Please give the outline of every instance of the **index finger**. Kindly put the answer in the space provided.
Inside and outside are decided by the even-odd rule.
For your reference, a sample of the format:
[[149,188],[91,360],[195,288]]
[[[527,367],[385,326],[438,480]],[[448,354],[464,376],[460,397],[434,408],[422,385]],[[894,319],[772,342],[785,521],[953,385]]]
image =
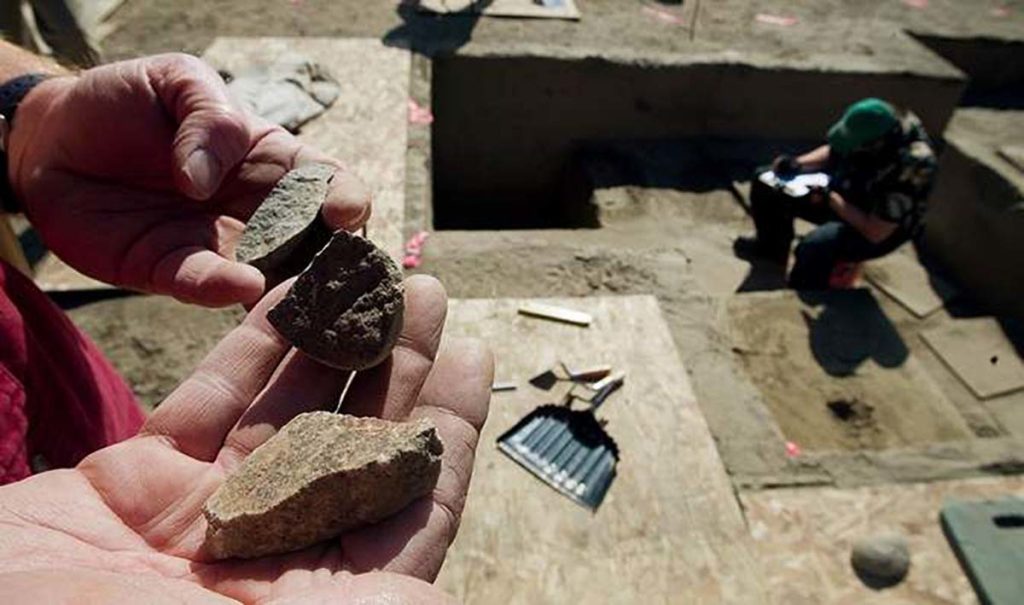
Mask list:
[[199,460],[213,461],[221,448],[227,434],[250,404],[265,386],[291,347],[266,318],[267,311],[283,297],[293,281],[288,280],[277,287],[257,304],[242,323],[228,334],[203,360],[192,375],[179,385],[157,409],[143,427],[141,433],[168,437],[179,451]]

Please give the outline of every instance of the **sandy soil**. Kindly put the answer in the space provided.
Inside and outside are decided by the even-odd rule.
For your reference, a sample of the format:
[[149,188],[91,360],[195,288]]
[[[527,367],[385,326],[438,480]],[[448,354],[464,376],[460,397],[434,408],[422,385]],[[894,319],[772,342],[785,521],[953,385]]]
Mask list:
[[[600,229],[481,232],[437,230],[427,243],[420,271],[440,278],[453,298],[478,298],[656,294],[728,470],[742,485],[857,484],[874,475],[887,473],[886,461],[860,457],[854,464],[838,458],[823,466],[812,460],[790,460],[784,454],[785,439],[824,427],[822,439],[809,445],[825,450],[926,443],[937,435],[930,424],[918,430],[905,414],[893,420],[897,434],[873,431],[870,418],[854,417],[851,422],[837,422],[828,412],[810,418],[798,409],[766,405],[765,398],[785,399],[761,371],[752,371],[738,354],[727,303],[737,289],[777,289],[783,285],[776,269],[736,259],[731,253],[732,238],[750,229],[747,217],[731,191],[722,189],[699,191],[615,186],[595,192],[605,226]],[[196,309],[153,296],[93,304],[73,311],[73,318],[98,340],[148,405],[158,403],[237,319],[238,312]],[[971,431],[957,435],[1001,436],[1007,433],[917,340],[915,319],[894,302],[876,293],[885,315],[891,319],[914,354],[924,356],[922,364],[964,416]],[[830,381],[807,349],[802,368],[787,368],[804,399],[822,403],[851,397]],[[878,387],[908,397],[906,377],[899,375],[894,386],[876,375],[867,392]],[[173,320],[183,330],[156,332],[153,327]],[[754,325],[772,321],[771,313]]]
[[[897,0],[799,0],[759,2],[748,0],[687,1],[681,5],[633,0],[578,0],[584,18],[579,23],[506,19],[438,18],[422,15],[396,2],[348,0],[225,0],[214,2],[203,0],[130,0],[111,19],[118,29],[104,42],[110,57],[124,57],[176,49],[199,54],[217,35],[359,36],[382,37],[397,45],[411,46],[429,53],[457,48],[469,41],[488,43],[540,44],[552,51],[560,47],[625,48],[649,52],[686,52],[729,49],[758,52],[792,58],[820,55],[873,56],[899,46],[897,31],[903,29],[953,36],[983,36],[1018,40],[1024,38],[1024,3],[1019,0],[974,2],[932,0],[927,9],[914,9]],[[798,18],[797,25],[782,27],[755,22],[758,13]],[[670,13],[679,23],[658,19],[644,5]],[[1008,6],[1009,16],[1002,17],[990,13],[994,6]],[[698,4],[700,8],[695,34],[689,32]]]
[[239,308],[213,310],[183,304],[166,297],[136,296],[82,306],[69,312],[73,321],[97,342],[127,380],[145,408],[151,409],[161,402],[195,367],[207,352],[242,319],[245,313]]
[[898,448],[973,437],[963,419],[910,354],[907,345],[871,295],[863,289],[823,294],[785,292],[737,297],[730,302],[734,340],[734,349],[786,436],[806,451],[837,449],[857,450]]
[[[731,252],[732,238],[751,229],[745,214],[725,184],[699,190],[619,187],[600,190],[596,197],[606,223],[603,229],[487,232],[436,232],[427,245],[422,271],[440,277],[453,297],[586,296],[592,294],[656,294],[729,470],[736,475],[778,476],[784,484],[838,481],[813,463],[789,460],[782,454],[783,433],[760,400],[761,395],[732,349],[725,299],[738,289],[773,289],[782,286],[777,272],[736,259]],[[689,30],[697,3],[651,5],[678,15],[681,25],[654,19],[641,2],[622,0],[577,0],[585,16],[580,23],[425,17],[391,3],[344,0],[258,1],[130,0],[111,19],[118,28],[104,43],[109,58],[119,58],[176,50],[199,53],[218,35],[369,36],[428,54],[449,52],[466,44],[533,46],[555,54],[567,48],[627,49],[637,53],[751,52],[794,62],[813,57],[875,59],[910,69],[926,68],[937,60],[900,35],[902,28],[945,35],[1024,39],[1024,2],[1010,2],[1010,17],[994,18],[987,3],[932,0],[927,10],[912,9],[897,0],[703,1],[693,37]],[[101,344],[149,405],[159,402],[238,318],[238,312],[194,309],[156,298],[138,298],[89,305],[72,314]],[[976,435],[1005,435],[1005,431],[946,375],[937,379]],[[901,331],[916,329],[906,312],[882,299],[883,308]],[[787,28],[756,23],[757,13],[796,16],[800,23]],[[152,327],[173,321],[184,329],[158,335]],[[928,373],[944,372],[937,360],[921,359]],[[854,416],[854,432],[870,424],[870,414]],[[904,337],[916,355],[916,337]],[[408,220],[427,220],[419,209]],[[430,166],[422,148],[418,161]],[[827,402],[832,394],[821,391],[819,399]],[[863,445],[853,434],[852,446]],[[412,180],[424,178],[413,170]],[[852,433],[839,433],[839,442]]]

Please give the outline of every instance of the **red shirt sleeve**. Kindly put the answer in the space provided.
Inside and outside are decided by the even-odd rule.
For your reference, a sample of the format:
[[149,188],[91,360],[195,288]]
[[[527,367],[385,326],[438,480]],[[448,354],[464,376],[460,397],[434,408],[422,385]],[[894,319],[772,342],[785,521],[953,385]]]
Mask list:
[[71,467],[95,450],[128,438],[137,433],[145,417],[129,387],[95,346],[43,292],[10,265],[0,261],[0,484],[28,476],[32,458],[39,456],[49,467]]

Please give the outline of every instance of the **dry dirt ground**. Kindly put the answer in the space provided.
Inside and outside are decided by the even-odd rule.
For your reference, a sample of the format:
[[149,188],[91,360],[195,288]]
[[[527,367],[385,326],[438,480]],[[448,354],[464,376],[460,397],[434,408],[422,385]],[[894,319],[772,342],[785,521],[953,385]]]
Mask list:
[[[109,56],[120,58],[162,51],[180,50],[199,54],[217,35],[336,36],[372,36],[429,51],[454,49],[470,40],[476,42],[539,45],[551,53],[560,48],[580,47],[602,49],[623,48],[656,53],[692,52],[727,48],[776,54],[793,59],[823,54],[850,57],[875,55],[892,49],[897,28],[954,36],[1020,40],[1024,6],[1019,0],[964,2],[956,0],[932,0],[926,9],[915,9],[898,0],[722,0],[676,3],[642,2],[638,0],[577,0],[584,17],[579,23],[506,19],[436,18],[419,15],[395,1],[323,0],[226,0],[215,2],[200,0],[130,0],[112,17],[117,29],[104,43]],[[800,26],[778,27],[755,22],[758,13],[799,18]],[[657,7],[677,16],[681,23],[660,20],[643,7]],[[1009,8],[1009,17],[990,12],[999,6]],[[691,35],[688,27],[696,20],[696,31]]]
[[[508,298],[646,294],[655,295],[732,483],[748,508],[787,491],[761,488],[828,486],[841,496],[860,485],[913,490],[924,481],[1024,472],[1020,454],[1024,429],[1024,391],[981,401],[960,382],[920,338],[920,333],[979,311],[970,301],[957,300],[922,320],[875,287],[822,298],[785,292],[778,268],[735,258],[731,246],[735,237],[752,229],[744,204],[746,165],[739,171],[710,170],[706,179],[677,174],[597,186],[591,199],[601,229],[438,230],[428,239],[420,271],[440,277],[452,298]],[[647,56],[742,56],[750,62],[815,71],[844,68],[935,75],[943,62],[904,33],[1020,43],[1024,38],[1024,3],[1020,0],[931,0],[921,9],[900,0],[689,0],[679,3],[626,0],[576,0],[584,16],[580,23],[423,16],[397,2],[348,0],[128,0],[109,20],[114,31],[103,42],[108,59],[118,59],[165,51],[203,52],[217,36],[313,36],[372,37],[415,52],[409,93],[423,104],[430,103],[430,58],[477,47],[544,56],[613,52],[633,57],[639,69]],[[131,297],[80,305],[70,311],[73,319],[97,340],[148,406],[156,405],[240,317],[240,310],[200,310],[157,297]],[[404,234],[431,226],[431,130],[409,128]],[[994,117],[982,111],[959,120],[981,140],[1021,141],[1024,135],[1009,113]],[[797,24],[785,27],[757,22],[757,14],[794,17]],[[790,529],[818,533],[818,525],[808,522]],[[814,551],[846,556],[831,544]],[[764,518],[781,518],[769,501]],[[499,359],[499,378],[523,382],[526,377],[503,375]],[[762,150],[748,159],[764,161],[772,150]],[[771,552],[789,562],[790,549]],[[787,450],[787,441],[803,450],[798,456]],[[845,557],[836,568],[846,578]],[[908,246],[897,253],[917,258]],[[747,511],[747,525],[759,518]],[[792,549],[807,550],[799,539]]]
[[[728,299],[738,290],[778,290],[782,278],[768,269],[732,257],[731,240],[750,228],[738,194],[728,182],[696,188],[618,187],[594,192],[604,220],[602,229],[481,232],[437,231],[427,245],[422,271],[441,277],[452,297],[584,296],[594,294],[656,294],[727,466],[738,484],[762,485],[782,476],[782,483],[858,483],[889,479],[908,480],[946,472],[942,462],[919,464],[906,473],[870,470],[887,467],[887,461],[839,458],[802,464],[783,457],[775,422],[765,416],[763,397],[773,389],[736,353]],[[889,68],[928,70],[936,58],[901,35],[902,30],[939,35],[1015,40],[1024,39],[1024,3],[932,0],[926,9],[913,8],[898,0],[811,0],[767,2],[728,0],[663,4],[624,0],[577,0],[585,18],[579,23],[423,16],[395,2],[362,2],[354,0],[199,1],[130,0],[110,18],[115,31],[103,42],[108,59],[177,50],[199,53],[217,36],[368,36],[430,56],[452,52],[467,44],[500,45],[555,55],[568,49],[619,49],[635,54],[711,53],[730,49],[798,64],[884,59]],[[72,316],[105,348],[148,405],[156,404],[237,318],[237,311],[188,311],[175,303],[150,297],[82,306]],[[870,409],[819,384],[816,399],[853,404],[820,419],[835,436],[821,448],[853,449],[928,442],[933,438],[1005,438],[1024,434],[1024,420],[1014,426],[970,395],[916,337],[919,331],[951,316],[947,310],[923,322],[877,291],[877,302],[933,384],[960,414],[940,427],[903,421],[894,442],[884,428],[876,435],[863,435],[872,421]],[[756,22],[758,13],[795,17],[799,24],[785,28]],[[187,316],[189,328],[170,335],[153,327]],[[1020,393],[1001,399],[1003,409],[1022,403]],[[652,6],[676,17],[678,22],[652,17]],[[414,72],[413,89],[426,76],[422,69]],[[789,301],[787,309],[799,313],[800,301]],[[1009,17],[992,13],[996,7],[1007,7]],[[953,470],[974,473],[980,463]],[[793,430],[813,430],[813,423]]]

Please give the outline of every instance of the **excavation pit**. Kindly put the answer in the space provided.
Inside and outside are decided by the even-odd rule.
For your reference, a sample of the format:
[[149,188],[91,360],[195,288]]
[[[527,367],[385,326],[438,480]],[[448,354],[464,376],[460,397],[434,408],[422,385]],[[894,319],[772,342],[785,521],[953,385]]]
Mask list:
[[654,56],[645,58],[589,55],[554,57],[479,52],[434,58],[432,63],[431,106],[435,119],[431,126],[431,151],[433,227],[439,230],[488,230],[598,227],[598,223],[588,205],[590,194],[577,180],[573,161],[592,146],[624,141],[660,141],[717,138],[736,139],[818,140],[846,105],[865,96],[882,96],[897,104],[914,108],[931,131],[941,132],[952,113],[964,84],[957,73],[882,72],[854,67],[838,70],[813,70],[765,64],[754,58],[725,53],[703,57]]

